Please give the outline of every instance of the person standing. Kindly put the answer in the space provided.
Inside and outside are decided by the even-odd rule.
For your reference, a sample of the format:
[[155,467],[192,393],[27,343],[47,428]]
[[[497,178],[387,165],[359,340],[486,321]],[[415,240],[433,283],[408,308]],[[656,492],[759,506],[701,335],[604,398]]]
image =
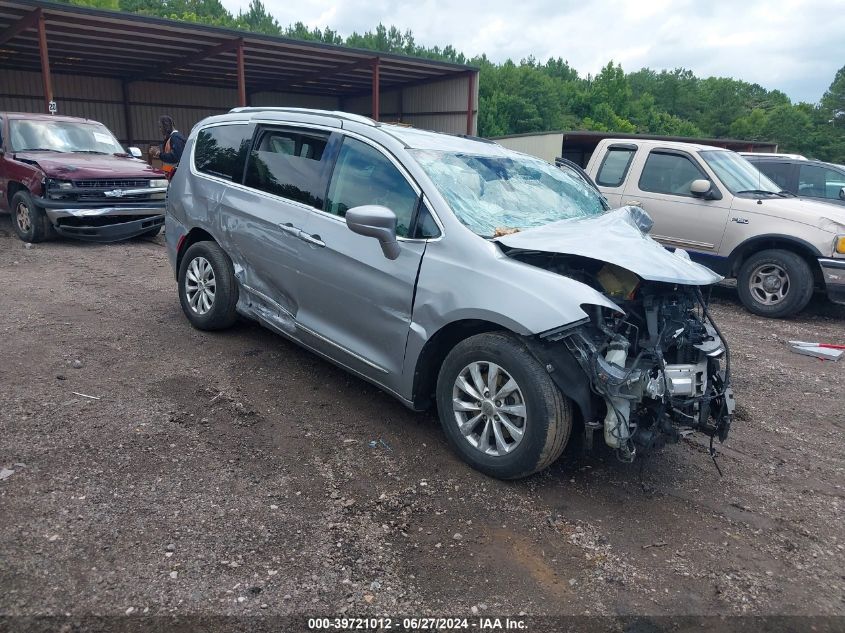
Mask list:
[[175,124],[173,118],[168,115],[163,115],[159,117],[159,130],[164,140],[159,147],[151,146],[149,154],[151,158],[159,158],[163,163],[162,169],[165,173],[168,180],[172,179],[182,155],[186,141],[185,137],[175,128]]

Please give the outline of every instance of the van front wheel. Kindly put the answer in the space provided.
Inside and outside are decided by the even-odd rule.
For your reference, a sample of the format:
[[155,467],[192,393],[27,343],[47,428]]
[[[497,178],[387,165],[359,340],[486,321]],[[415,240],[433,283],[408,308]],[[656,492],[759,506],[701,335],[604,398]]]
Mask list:
[[475,335],[457,344],[446,357],[439,373],[437,384],[437,405],[441,424],[450,443],[461,457],[475,468],[491,476],[503,479],[513,479],[527,476],[548,466],[560,456],[567,442],[572,425],[572,404],[556,387],[544,367],[528,350],[516,336],[509,333],[498,332]]

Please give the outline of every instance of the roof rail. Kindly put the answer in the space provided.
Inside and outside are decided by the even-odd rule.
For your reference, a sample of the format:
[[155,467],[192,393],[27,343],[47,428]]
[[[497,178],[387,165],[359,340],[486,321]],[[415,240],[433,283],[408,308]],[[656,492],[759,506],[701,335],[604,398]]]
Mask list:
[[378,125],[376,121],[368,117],[346,112],[304,108],[267,106],[248,106],[232,108],[229,113],[238,113],[279,112],[321,115],[330,116],[344,120],[356,122],[374,127]]

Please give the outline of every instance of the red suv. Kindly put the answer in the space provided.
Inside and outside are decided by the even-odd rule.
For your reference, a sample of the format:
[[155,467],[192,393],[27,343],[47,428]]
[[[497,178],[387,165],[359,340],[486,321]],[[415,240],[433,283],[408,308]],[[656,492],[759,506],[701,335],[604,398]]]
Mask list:
[[158,233],[163,225],[167,182],[164,173],[139,160],[140,151],[133,147],[128,154],[107,127],[96,121],[78,118],[25,113],[0,113],[0,209],[11,211],[13,227],[20,238],[27,242],[38,242],[59,235],[85,240],[107,242]]

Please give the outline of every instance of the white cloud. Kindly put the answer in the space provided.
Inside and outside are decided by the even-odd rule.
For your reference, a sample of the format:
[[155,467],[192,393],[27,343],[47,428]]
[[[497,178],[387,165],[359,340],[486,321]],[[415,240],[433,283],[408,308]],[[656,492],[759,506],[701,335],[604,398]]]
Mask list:
[[[700,76],[727,76],[760,84],[769,89],[781,89],[795,101],[817,102],[845,60],[845,0],[747,0],[743,2],[728,0],[591,0],[466,0],[462,2],[427,0],[407,4],[374,0],[302,0],[292,3],[281,0],[263,0],[268,9],[284,25],[299,21],[313,27],[328,26],[344,35],[373,29],[379,22],[413,32],[417,42],[429,46],[450,44],[469,56],[484,53],[493,61],[518,60],[532,55],[541,61],[554,56],[566,59],[583,75],[596,72],[611,59],[622,64],[627,72],[646,66],[656,69],[687,67]],[[248,5],[248,0],[222,0],[233,13]]]

